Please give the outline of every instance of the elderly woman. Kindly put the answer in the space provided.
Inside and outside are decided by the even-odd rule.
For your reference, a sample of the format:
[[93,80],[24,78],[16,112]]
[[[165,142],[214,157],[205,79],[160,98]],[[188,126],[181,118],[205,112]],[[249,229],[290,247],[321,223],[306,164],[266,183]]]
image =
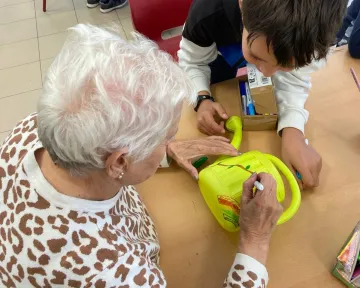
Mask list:
[[[196,170],[190,165],[193,158],[205,154],[219,154],[238,155],[224,138],[216,137],[190,141],[174,141],[183,102],[193,101],[191,84],[180,68],[151,42],[139,36],[132,42],[126,42],[114,32],[88,25],[78,25],[49,70],[38,108],[38,114],[34,114],[21,121],[5,141],[0,150],[0,278],[3,287],[166,287],[166,281],[159,265],[159,243],[154,225],[133,185],[143,182],[154,174],[166,153],[196,178]],[[276,200],[274,179],[268,175],[253,175],[244,185],[240,223],[242,231],[237,254],[223,287],[266,287],[268,279],[265,263],[272,231],[281,211],[281,207]],[[256,180],[261,181],[267,189],[253,195],[253,185]]]

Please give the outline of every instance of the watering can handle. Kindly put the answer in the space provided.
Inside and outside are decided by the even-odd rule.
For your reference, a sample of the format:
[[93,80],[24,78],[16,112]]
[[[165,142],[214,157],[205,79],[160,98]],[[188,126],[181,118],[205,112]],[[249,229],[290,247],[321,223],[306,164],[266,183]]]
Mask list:
[[[233,137],[231,143],[231,144],[235,149],[239,150],[241,144],[242,138],[242,123],[240,117],[236,116],[232,116],[227,120],[225,125],[227,130],[233,133]],[[230,157],[231,156],[219,156],[215,162],[216,163],[220,162]]]
[[277,223],[279,225],[284,223],[291,219],[298,210],[301,202],[301,195],[299,186],[294,176],[287,166],[279,159],[274,156],[269,154],[265,154],[265,155],[275,166],[285,177],[289,183],[291,192],[292,192],[292,198],[291,202],[289,206],[282,214],[279,219]]
[[[290,205],[283,213],[280,217],[277,224],[281,224],[286,222],[293,217],[299,208],[301,201],[301,195],[299,187],[297,182],[293,174],[283,162],[279,159],[274,156],[269,154],[264,154],[286,178],[288,180],[292,194],[292,199]],[[233,137],[231,143],[232,147],[233,146],[238,150],[240,147],[242,139],[242,123],[240,117],[236,116],[231,116],[226,123],[226,127],[228,131],[233,132]],[[229,156],[221,156],[214,162],[217,163],[222,161],[225,159],[229,158]]]
[[232,116],[227,120],[226,125],[226,127],[228,131],[233,132],[233,137],[231,143],[232,146],[239,150],[241,144],[242,138],[242,124],[241,119],[237,116]]

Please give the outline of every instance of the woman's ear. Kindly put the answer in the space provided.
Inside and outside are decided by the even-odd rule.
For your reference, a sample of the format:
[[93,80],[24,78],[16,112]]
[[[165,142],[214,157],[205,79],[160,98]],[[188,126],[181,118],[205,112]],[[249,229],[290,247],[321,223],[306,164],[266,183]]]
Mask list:
[[237,0],[239,1],[239,5],[241,11],[242,9],[242,4],[243,0]]
[[129,165],[128,161],[126,157],[128,150],[126,147],[115,152],[111,153],[108,157],[105,162],[105,167],[107,174],[111,177],[115,179],[121,179],[127,169],[128,165]]

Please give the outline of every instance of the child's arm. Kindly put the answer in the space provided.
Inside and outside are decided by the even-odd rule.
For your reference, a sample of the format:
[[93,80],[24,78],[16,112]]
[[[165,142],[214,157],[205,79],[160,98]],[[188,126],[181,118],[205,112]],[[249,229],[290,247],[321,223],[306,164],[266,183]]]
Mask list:
[[311,87],[310,74],[324,66],[326,60],[325,59],[318,61],[314,61],[308,66],[289,72],[277,72],[272,78],[275,88],[275,94],[277,102],[279,116],[278,133],[281,133],[282,130],[289,127],[298,129],[304,133],[304,127],[308,119],[309,113],[304,107]]

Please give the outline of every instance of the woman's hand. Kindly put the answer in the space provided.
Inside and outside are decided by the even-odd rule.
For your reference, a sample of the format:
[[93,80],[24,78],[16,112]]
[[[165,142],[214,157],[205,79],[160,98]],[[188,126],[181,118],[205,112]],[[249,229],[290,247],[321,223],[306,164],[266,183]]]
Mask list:
[[218,136],[209,137],[193,140],[175,140],[170,142],[167,147],[167,155],[177,162],[177,164],[188,172],[193,178],[198,179],[198,171],[192,164],[193,161],[205,155],[221,155],[236,156],[240,153],[230,144],[230,140],[224,137]]
[[[262,173],[258,175],[254,174],[243,184],[243,192],[241,202],[239,222],[240,228],[240,237],[239,252],[252,257],[265,265],[267,257],[271,235],[283,210],[281,204],[277,201],[276,192],[276,183],[273,177],[269,174]],[[255,181],[259,181],[264,187],[264,191],[258,191],[254,194],[253,190]]]

